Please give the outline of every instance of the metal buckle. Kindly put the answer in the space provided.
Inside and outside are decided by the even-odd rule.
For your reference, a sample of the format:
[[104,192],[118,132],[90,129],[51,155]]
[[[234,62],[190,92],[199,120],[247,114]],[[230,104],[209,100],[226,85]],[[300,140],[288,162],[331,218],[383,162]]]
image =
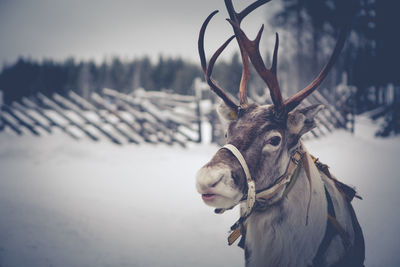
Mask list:
[[[296,164],[297,165],[299,164],[302,159],[304,155],[304,153],[303,153],[298,150],[296,150],[291,157],[292,162]],[[299,155],[299,159],[296,159],[295,157],[297,153]]]

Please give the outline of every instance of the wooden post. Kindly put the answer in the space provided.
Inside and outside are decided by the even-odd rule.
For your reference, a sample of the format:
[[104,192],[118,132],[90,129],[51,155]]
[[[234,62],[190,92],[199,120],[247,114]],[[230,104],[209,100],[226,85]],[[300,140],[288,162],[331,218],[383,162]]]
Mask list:
[[201,104],[202,89],[201,82],[199,78],[196,78],[194,81],[193,85],[195,93],[196,111],[197,118],[198,134],[198,138],[197,142],[200,143],[202,142],[202,128],[201,111],[200,102]]

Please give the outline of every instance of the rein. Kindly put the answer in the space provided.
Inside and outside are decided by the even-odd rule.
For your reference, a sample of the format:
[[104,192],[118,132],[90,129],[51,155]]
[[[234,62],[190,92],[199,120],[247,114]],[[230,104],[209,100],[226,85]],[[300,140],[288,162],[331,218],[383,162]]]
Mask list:
[[[235,146],[231,144],[227,144],[220,149],[228,149],[236,158],[239,162],[245,174],[248,188],[247,193],[235,206],[240,203],[246,201],[246,207],[245,211],[241,211],[241,216],[231,227],[231,232],[228,238],[228,244],[232,245],[241,235],[245,233],[245,221],[253,211],[266,211],[270,206],[272,204],[267,202],[278,192],[285,186],[286,186],[281,198],[275,202],[277,202],[287,196],[287,195],[292,188],[299,175],[305,152],[302,150],[301,146],[293,152],[284,174],[279,177],[274,184],[257,192],[255,189],[255,183],[251,176],[248,166],[243,156]],[[234,207],[234,206],[227,209],[215,209],[216,213],[220,214]],[[308,210],[307,215],[308,217]]]

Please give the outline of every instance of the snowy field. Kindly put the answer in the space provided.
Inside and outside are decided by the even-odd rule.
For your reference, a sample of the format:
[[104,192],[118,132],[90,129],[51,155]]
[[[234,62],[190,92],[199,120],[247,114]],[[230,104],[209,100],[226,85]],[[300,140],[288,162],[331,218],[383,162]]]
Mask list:
[[[127,145],[120,147],[107,142],[75,141],[58,132],[38,138],[29,134],[19,137],[3,131],[0,135],[0,267],[53,266],[68,267],[79,266],[210,266],[244,266],[243,253],[236,245],[228,248],[226,241],[228,227],[237,219],[237,210],[221,215],[215,215],[212,209],[204,205],[194,186],[195,173],[219,148],[212,145],[192,145],[188,148],[146,145]],[[376,126],[364,118],[358,118],[355,136],[341,130],[323,138],[307,141],[306,145],[309,151],[331,167],[331,171],[343,182],[356,186],[364,200],[354,200],[354,205],[366,238],[367,256],[366,267],[400,266],[400,237],[399,233],[400,177],[394,169],[399,166],[400,138],[378,139],[373,137]]]

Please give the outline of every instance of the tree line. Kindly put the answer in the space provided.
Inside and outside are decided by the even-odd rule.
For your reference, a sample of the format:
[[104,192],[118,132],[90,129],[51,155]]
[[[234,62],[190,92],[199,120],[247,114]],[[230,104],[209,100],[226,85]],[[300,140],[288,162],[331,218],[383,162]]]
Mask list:
[[91,92],[97,92],[104,88],[112,88],[122,92],[130,92],[134,89],[141,87],[150,90],[174,89],[177,93],[188,94],[191,87],[192,80],[200,75],[200,69],[195,64],[187,62],[181,59],[166,58],[160,57],[157,63],[152,63],[149,57],[145,57],[129,61],[123,61],[118,58],[114,58],[109,62],[98,64],[92,61],[78,62],[71,58],[63,62],[55,62],[51,60],[46,60],[40,63],[36,61],[21,58],[13,64],[4,66],[0,76],[0,88],[4,93],[4,102],[10,102],[16,100],[22,97],[31,95],[39,91],[45,94],[49,95],[54,92],[63,94],[68,91],[72,90],[87,98]]
[[400,61],[400,39],[394,30],[400,23],[398,12],[400,5],[400,1],[377,0],[282,0],[283,6],[275,14],[269,18],[269,23],[281,28],[288,29],[292,32],[293,37],[292,43],[295,53],[288,68],[290,73],[295,77],[293,86],[298,89],[311,80],[318,72],[327,59],[327,47],[331,47],[339,30],[343,25],[346,17],[351,16],[353,28],[348,37],[344,51],[325,84],[327,88],[334,88],[334,84],[338,82],[338,74],[347,73],[347,83],[354,86],[356,90],[353,101],[355,113],[381,109],[374,118],[384,117],[386,122],[379,134],[383,136],[400,133],[400,73],[397,67]]
[[[48,59],[42,62],[21,58],[13,64],[4,66],[0,76],[0,89],[4,94],[4,102],[9,103],[22,97],[32,95],[39,91],[49,96],[55,92],[63,94],[71,90],[76,92],[86,98],[93,92],[98,92],[104,88],[111,88],[124,93],[129,93],[138,88],[157,91],[166,90],[181,94],[193,95],[193,82],[196,77],[204,77],[200,65],[180,58],[167,58],[160,56],[157,62],[152,62],[149,57],[127,61],[123,61],[115,57],[111,61],[98,64],[92,61],[77,62],[71,58],[63,62],[56,62]],[[241,69],[240,56],[236,53],[228,60],[220,60],[216,65],[213,76],[228,92],[235,94],[240,81]]]

